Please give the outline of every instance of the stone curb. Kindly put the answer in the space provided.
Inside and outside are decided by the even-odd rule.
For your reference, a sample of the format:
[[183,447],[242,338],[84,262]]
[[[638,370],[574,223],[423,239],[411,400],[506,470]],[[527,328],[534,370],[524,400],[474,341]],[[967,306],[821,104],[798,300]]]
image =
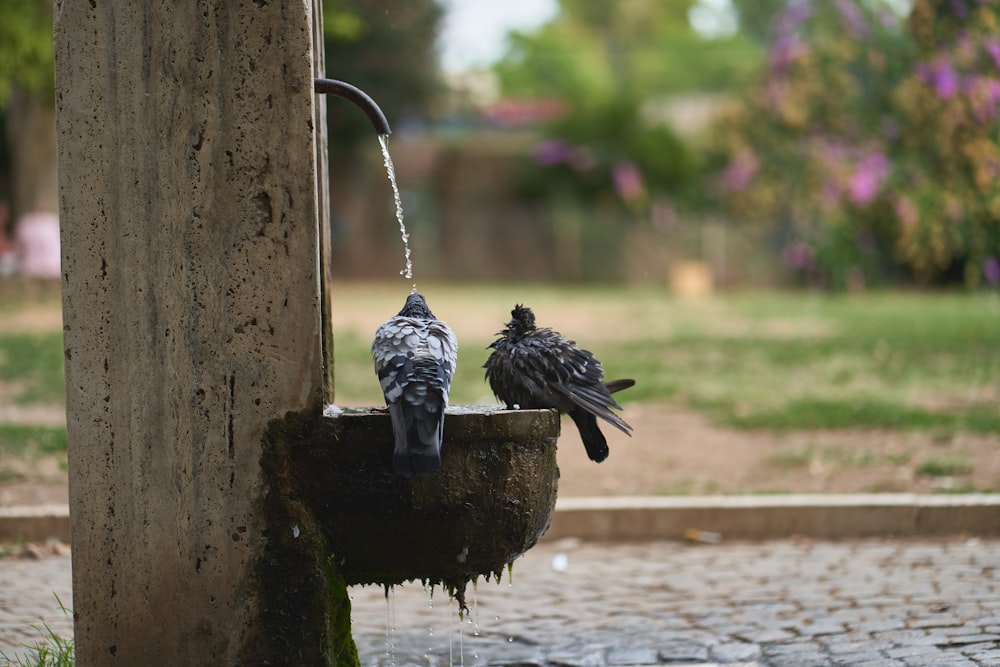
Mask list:
[[632,497],[587,497],[559,499],[551,526],[543,539],[572,537],[605,541],[672,540],[705,538],[711,542],[719,538],[761,540],[796,536],[820,539],[880,537],[968,535],[982,537],[1000,535],[1000,495],[980,494],[932,495],[908,494],[855,494],[833,495],[796,494],[769,496]]
[[0,543],[21,541],[26,542],[42,542],[52,538],[65,542],[70,541],[70,526],[68,505],[41,505],[39,506],[22,506],[0,507]]
[[[987,537],[1000,535],[1000,494],[921,495],[917,494],[862,494],[828,495],[803,494],[774,496],[576,497],[559,499],[551,525],[542,540],[569,538],[600,541],[682,540],[686,538],[767,540],[796,536],[820,539],[962,535]],[[35,542],[54,538],[69,542],[70,534],[68,506],[0,507],[0,542],[22,541]]]

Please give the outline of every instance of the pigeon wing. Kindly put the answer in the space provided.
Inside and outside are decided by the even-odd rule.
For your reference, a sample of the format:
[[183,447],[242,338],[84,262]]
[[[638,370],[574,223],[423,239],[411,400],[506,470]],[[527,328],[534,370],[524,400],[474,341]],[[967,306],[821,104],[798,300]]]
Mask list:
[[603,370],[599,361],[589,351],[579,348],[576,343],[549,329],[539,329],[523,340],[534,352],[527,357],[537,359],[536,363],[544,379],[543,383],[548,391],[557,394],[567,401],[606,421],[630,436],[631,426],[610,409],[622,409],[603,382]]

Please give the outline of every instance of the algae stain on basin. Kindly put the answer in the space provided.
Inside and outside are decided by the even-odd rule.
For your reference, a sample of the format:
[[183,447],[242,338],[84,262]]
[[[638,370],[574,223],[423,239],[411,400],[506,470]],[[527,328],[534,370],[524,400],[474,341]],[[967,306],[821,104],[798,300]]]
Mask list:
[[373,409],[350,409],[312,420],[310,426],[288,436],[285,448],[293,493],[309,512],[328,552],[328,557],[348,585],[371,584],[389,586],[408,581],[440,583],[453,591],[461,604],[466,582],[482,577],[499,576],[510,562],[532,547],[549,526],[557,494],[556,440],[559,434],[559,414],[549,410],[506,410],[495,407],[470,406],[450,409],[446,415],[441,471],[431,478],[404,479],[390,472],[393,438],[389,414]]

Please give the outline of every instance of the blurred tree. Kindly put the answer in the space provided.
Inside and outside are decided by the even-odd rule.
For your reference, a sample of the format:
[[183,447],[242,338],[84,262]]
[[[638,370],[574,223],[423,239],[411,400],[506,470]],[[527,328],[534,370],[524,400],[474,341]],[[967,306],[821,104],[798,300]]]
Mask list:
[[728,210],[778,235],[785,263],[808,279],[837,287],[900,275],[900,270],[922,282],[963,281],[1000,284],[1000,178],[1000,39],[1000,9],[996,4],[946,0],[917,0],[905,25],[890,9],[893,4],[837,0],[833,2],[797,2],[789,5],[775,21],[767,69],[739,109],[718,122],[713,137],[725,163],[718,186]]
[[[435,46],[443,11],[437,0],[327,0],[324,4],[324,23],[327,76],[346,81],[363,89],[379,104],[393,128],[400,128],[408,123],[420,123],[427,117],[436,95],[441,92]],[[349,153],[362,141],[371,146],[376,145],[369,122],[353,108],[340,112],[332,103],[327,110],[332,155],[344,156],[345,151]]]
[[507,54],[496,67],[503,92],[508,95],[557,96],[576,103],[624,93],[646,98],[660,94],[682,92],[728,90],[752,75],[760,62],[762,50],[758,43],[743,31],[708,39],[692,29],[688,14],[697,1],[622,0],[615,2],[594,2],[587,0],[560,0],[560,9],[555,19],[534,33],[513,33]]
[[737,14],[740,31],[764,48],[770,40],[772,24],[775,17],[789,4],[789,0],[732,0],[732,4]]
[[[343,80],[361,88],[379,104],[396,136],[408,127],[419,126],[432,114],[438,93],[444,91],[439,79],[435,44],[443,11],[437,0],[323,0],[327,77]],[[360,111],[344,101],[330,98],[327,105],[331,202],[332,262],[336,269],[364,276],[385,275],[398,258],[384,249],[396,247],[398,240],[392,220],[392,199],[381,161],[378,143],[370,123]],[[384,215],[386,224],[371,224],[371,218]]]
[[1000,8],[999,4],[956,0],[916,0],[907,25],[916,43],[917,59],[904,81],[896,90],[894,99],[900,122],[898,145],[899,159],[895,160],[896,193],[886,198],[897,229],[895,251],[920,281],[958,279],[971,286],[985,284],[1000,288]]
[[45,0],[6,0],[3,9],[3,19],[0,23],[0,106],[5,112],[5,149],[2,156],[7,169],[7,193],[12,200],[10,221],[16,221],[21,214],[36,209],[56,211],[58,206],[56,166],[56,140],[53,90],[52,2]]
[[52,22],[52,3],[41,0],[5,0],[3,10],[3,20],[0,24],[0,105],[6,106],[13,86],[18,86],[34,94],[46,94],[51,100],[53,75]]
[[658,201],[672,208],[676,203],[697,204],[702,197],[697,156],[667,124],[647,120],[664,96],[734,90],[752,77],[762,59],[763,47],[756,37],[736,29],[710,37],[692,28],[692,12],[700,1],[622,0],[618,2],[592,2],[588,0],[560,0],[557,17],[536,31],[510,35],[508,52],[494,68],[505,95],[556,98],[566,103],[567,116],[546,129],[533,159],[523,170],[523,191],[532,196],[566,195],[590,201],[617,201],[624,209],[644,219]]
[[537,145],[531,160],[525,164],[520,178],[522,194],[535,198],[557,197],[592,203],[617,203],[634,213],[645,213],[655,197],[667,194],[676,199],[689,197],[697,186],[698,164],[693,153],[668,126],[661,124],[649,127],[637,122],[640,102],[629,96],[613,96],[603,100],[589,102],[547,128],[546,138]]

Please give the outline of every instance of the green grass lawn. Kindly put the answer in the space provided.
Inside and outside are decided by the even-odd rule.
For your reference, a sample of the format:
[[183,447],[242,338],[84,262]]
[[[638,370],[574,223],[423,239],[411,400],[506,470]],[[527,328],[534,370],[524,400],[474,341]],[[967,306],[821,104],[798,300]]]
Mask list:
[[[635,402],[675,400],[703,412],[719,422],[740,428],[827,429],[854,427],[925,430],[949,438],[955,431],[998,432],[1000,423],[1000,298],[989,294],[887,293],[856,295],[826,295],[784,292],[729,294],[702,301],[677,301],[662,291],[649,289],[513,288],[427,288],[431,306],[443,320],[455,317],[464,331],[473,329],[466,319],[484,320],[472,333],[459,331],[461,350],[452,396],[454,403],[493,402],[480,369],[488,354],[485,349],[515,300],[533,305],[541,325],[552,326],[596,353],[609,378],[634,377],[638,383],[622,399]],[[371,332],[357,327],[336,329],[337,400],[381,403],[368,350]],[[399,291],[390,299],[379,297],[370,307],[377,313],[392,314],[399,299]],[[492,320],[477,315],[484,302],[491,310]],[[369,325],[372,332],[382,318],[379,314]]]
[[939,431],[1000,432],[1000,299],[991,296],[951,295],[882,294],[861,296],[794,298],[789,295],[772,295],[726,300],[736,315],[761,324],[812,320],[823,324],[811,335],[782,335],[753,334],[722,338],[702,333],[670,339],[665,352],[650,341],[644,345],[636,372],[645,364],[661,363],[677,372],[678,381],[664,387],[688,403],[729,424],[740,427],[832,429],[852,426]]
[[14,388],[12,399],[17,403],[25,404],[34,403],[63,403],[65,399],[62,336],[60,331],[35,334],[22,333],[0,334],[0,382],[7,383]]
[[[679,301],[656,289],[517,286],[429,286],[423,289],[434,311],[454,327],[460,338],[460,361],[452,392],[453,403],[494,403],[481,368],[494,333],[504,324],[515,301],[533,306],[541,325],[555,327],[599,356],[609,378],[634,377],[638,384],[621,398],[631,402],[677,401],[703,412],[719,422],[741,428],[824,429],[859,427],[926,430],[947,439],[956,431],[999,432],[1000,426],[1000,299],[996,294],[934,293],[888,293],[837,295],[791,292],[728,294],[701,301]],[[344,317],[335,316],[337,402],[376,405],[382,402],[371,364],[369,345],[375,326],[399,309],[406,291],[404,286],[340,285],[334,289],[334,303]],[[61,332],[0,334],[0,384],[6,385],[9,399],[19,403],[59,403],[64,401]]]
[[15,455],[36,454],[47,455],[67,452],[67,435],[65,427],[59,426],[47,426],[4,424],[0,423],[0,454],[11,454]]

